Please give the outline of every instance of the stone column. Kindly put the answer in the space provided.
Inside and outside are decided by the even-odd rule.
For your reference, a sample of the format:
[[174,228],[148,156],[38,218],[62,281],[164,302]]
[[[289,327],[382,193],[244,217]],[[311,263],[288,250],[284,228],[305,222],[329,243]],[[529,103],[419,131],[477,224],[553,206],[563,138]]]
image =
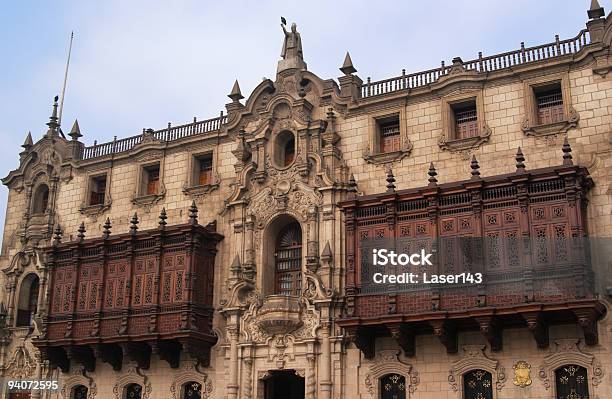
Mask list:
[[308,209],[307,218],[307,249],[306,260],[308,268],[312,271],[316,271],[318,264],[318,256],[319,252],[318,243],[318,223],[317,221],[318,217],[317,206],[312,206]]
[[238,347],[239,333],[237,325],[229,325],[227,329],[230,342],[230,353],[229,376],[229,382],[227,386],[227,399],[238,399],[239,382],[238,369]]
[[330,325],[329,321],[323,321],[321,324],[321,345],[320,368],[321,399],[331,399],[332,395],[331,366],[331,354],[330,331]]
[[244,267],[245,277],[249,279],[253,279],[255,272],[255,259],[254,236],[255,216],[251,214],[246,216],[245,225],[245,258]]
[[6,320],[7,326],[14,326],[15,314],[15,302],[17,281],[17,277],[13,274],[10,278],[9,282],[7,284],[7,294],[8,298],[7,309],[7,322]]

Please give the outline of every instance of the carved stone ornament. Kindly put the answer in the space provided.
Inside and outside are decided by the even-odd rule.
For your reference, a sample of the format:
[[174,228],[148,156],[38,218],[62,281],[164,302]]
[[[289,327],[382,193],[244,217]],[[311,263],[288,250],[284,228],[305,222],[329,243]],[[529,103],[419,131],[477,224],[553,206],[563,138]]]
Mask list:
[[123,393],[126,387],[130,384],[139,384],[142,388],[142,394],[141,399],[149,399],[151,394],[152,387],[148,377],[144,374],[140,368],[132,366],[120,375],[115,384],[113,388],[114,399],[123,399]]
[[379,350],[365,377],[365,385],[370,397],[375,398],[380,390],[379,384],[382,377],[389,374],[398,374],[404,377],[407,385],[406,390],[411,393],[415,392],[416,388],[420,381],[418,372],[414,371],[412,365],[404,362],[399,358],[399,351],[395,350]]
[[202,372],[194,361],[186,363],[185,367],[177,371],[177,375],[173,381],[170,388],[171,394],[172,395],[171,399],[182,399],[181,392],[185,383],[190,382],[195,382],[199,383],[201,387],[200,394],[200,399],[208,399],[212,397],[213,385],[211,380],[206,373]]
[[204,200],[209,193],[219,188],[220,184],[220,178],[218,174],[215,174],[213,182],[205,185],[189,186],[185,183],[182,188],[183,193],[187,196],[193,199],[199,203],[203,203]]
[[287,194],[279,193],[268,186],[251,198],[251,202],[246,213],[254,215],[257,221],[257,228],[262,229],[272,217],[280,213],[288,213],[293,215],[302,221],[307,221],[308,211],[312,206],[320,205],[321,199],[321,195],[310,188],[300,183],[295,182]]
[[84,215],[89,217],[94,223],[99,216],[103,214],[111,208],[112,203],[112,199],[109,192],[104,204],[94,205],[87,205],[83,202],[79,208],[79,212]]
[[30,356],[28,352],[24,346],[18,346],[16,349],[6,367],[6,372],[5,377],[13,379],[32,379],[36,370],[36,366],[34,360]]
[[386,152],[383,153],[375,152],[371,149],[369,145],[364,149],[363,155],[363,159],[368,163],[379,165],[384,165],[393,163],[401,160],[409,155],[413,149],[413,145],[406,134],[402,139],[402,143],[400,149],[396,151]]
[[484,143],[488,142],[492,133],[491,128],[487,124],[483,122],[479,130],[480,134],[477,136],[458,139],[451,139],[446,132],[441,135],[438,141],[439,147],[443,150],[447,150],[453,152],[461,152],[480,147]]
[[62,398],[67,399],[71,399],[72,390],[77,386],[81,385],[87,387],[87,399],[95,399],[97,391],[97,387],[95,382],[93,378],[88,375],[83,366],[76,366],[76,365],[72,367],[68,376],[64,377],[63,383],[61,391]]
[[515,363],[513,367],[514,373],[513,384],[522,388],[524,388],[532,384],[531,373],[531,365],[526,362],[521,360]]
[[595,387],[599,385],[603,379],[604,372],[601,364],[594,355],[583,352],[580,348],[580,339],[560,339],[555,342],[555,352],[548,355],[540,366],[538,376],[547,390],[554,384],[555,372],[559,367],[569,364],[579,365],[587,369],[588,375],[590,378],[590,391]]
[[137,195],[134,193],[131,199],[132,204],[144,208],[145,212],[149,212],[152,207],[157,203],[164,199],[166,192],[165,184],[161,183],[160,186],[160,190],[159,194],[145,195]]
[[464,374],[475,369],[481,369],[491,373],[492,378],[495,383],[495,389],[499,391],[504,385],[506,380],[505,371],[498,361],[488,358],[484,353],[486,345],[467,345],[463,347],[463,358],[455,362],[449,372],[448,381],[450,386],[453,391],[458,391]]

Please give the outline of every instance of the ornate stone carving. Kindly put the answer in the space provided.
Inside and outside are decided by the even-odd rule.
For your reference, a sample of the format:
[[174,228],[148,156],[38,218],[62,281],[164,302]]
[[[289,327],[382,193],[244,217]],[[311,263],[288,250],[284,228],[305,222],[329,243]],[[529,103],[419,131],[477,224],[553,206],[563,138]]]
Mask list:
[[33,379],[36,368],[35,361],[30,356],[24,345],[17,347],[14,352],[13,355],[5,368],[6,372],[5,376],[14,379]]
[[211,380],[206,373],[201,370],[196,363],[192,361],[187,363],[185,367],[181,370],[179,370],[177,375],[173,381],[170,388],[172,399],[182,399],[181,393],[183,385],[188,382],[193,381],[199,383],[201,386],[200,394],[202,399],[210,399],[213,391],[213,385]]
[[555,370],[564,365],[569,364],[575,364],[586,368],[590,377],[591,388],[600,384],[604,376],[604,372],[601,364],[594,355],[583,352],[580,348],[580,340],[576,339],[560,339],[555,342],[555,352],[548,355],[540,366],[538,376],[543,383],[546,389],[549,389],[554,382]]
[[418,372],[414,371],[412,365],[404,362],[399,358],[399,351],[393,350],[381,350],[376,355],[373,362],[370,366],[365,378],[365,385],[370,396],[374,398],[380,390],[379,386],[380,378],[388,374],[396,373],[404,376],[407,384],[406,390],[411,393],[414,393],[420,380]]
[[257,223],[257,228],[262,229],[273,216],[279,213],[290,213],[297,217],[303,221],[307,219],[309,207],[318,205],[321,200],[321,196],[313,190],[304,185],[296,182],[292,186],[290,190],[287,194],[279,193],[269,186],[265,188],[251,198],[251,202],[246,212],[252,214],[256,217]]
[[93,378],[87,374],[86,370],[81,366],[73,366],[70,372],[69,376],[65,377],[63,383],[61,391],[60,391],[63,398],[68,399],[72,399],[71,395],[72,391],[76,386],[81,385],[87,387],[87,399],[95,399],[97,392],[97,386]]
[[521,360],[515,363],[513,367],[514,373],[513,384],[522,388],[524,388],[532,384],[531,373],[531,365],[526,362]]
[[130,384],[139,384],[142,388],[142,394],[141,399],[149,399],[151,392],[152,388],[147,376],[144,374],[140,368],[133,366],[130,367],[120,375],[113,387],[113,392],[115,399],[123,399],[123,393],[125,388]]
[[481,369],[490,372],[495,383],[495,390],[501,390],[506,380],[505,371],[498,361],[488,358],[484,353],[486,345],[467,345],[463,347],[463,358],[455,362],[449,372],[448,381],[450,386],[453,391],[458,391],[464,374],[469,371],[475,369]]

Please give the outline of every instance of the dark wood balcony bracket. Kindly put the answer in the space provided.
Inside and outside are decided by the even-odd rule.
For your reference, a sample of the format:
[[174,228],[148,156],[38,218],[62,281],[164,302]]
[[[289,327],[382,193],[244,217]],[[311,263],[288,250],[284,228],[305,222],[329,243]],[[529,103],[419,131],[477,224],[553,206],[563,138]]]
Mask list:
[[53,366],[68,372],[71,361],[81,364],[89,371],[93,371],[97,360],[110,364],[114,370],[120,371],[125,361],[133,362],[141,368],[148,369],[153,355],[165,361],[173,368],[178,368],[181,355],[185,350],[204,366],[209,364],[211,348],[218,340],[212,329],[214,261],[217,243],[224,238],[215,231],[215,225],[202,226],[197,223],[195,203],[190,209],[190,223],[167,226],[165,210],[160,216],[159,229],[138,231],[138,217],[132,219],[130,233],[111,235],[111,225],[108,219],[101,238],[85,239],[85,226],[81,225],[76,241],[61,243],[61,230],[56,229],[53,246],[47,248],[46,253],[50,270],[48,315],[44,316],[41,335],[32,341]]
[[[369,357],[373,356],[375,337],[392,337],[408,357],[415,354],[415,335],[434,334],[451,354],[457,352],[457,333],[464,331],[479,331],[494,352],[503,349],[503,329],[528,327],[539,349],[549,347],[549,325],[576,324],[583,330],[586,345],[596,345],[598,341],[597,321],[607,312],[597,292],[597,275],[589,263],[586,219],[587,195],[593,184],[587,169],[573,164],[570,145],[566,139],[560,152],[561,165],[527,171],[521,149],[516,152],[516,172],[494,176],[481,176],[479,163],[474,157],[470,165],[471,179],[438,185],[436,168],[430,164],[428,186],[397,191],[392,171],[387,171],[387,190],[378,194],[358,196],[355,181],[349,197],[339,204],[345,216],[346,237],[345,268],[346,279],[344,316],[336,321],[347,331],[349,339]],[[428,247],[438,258],[426,271],[432,274],[483,273],[483,284],[401,284],[382,286],[371,281],[373,273],[392,269],[376,268],[365,258],[378,245],[394,245],[398,248]]]

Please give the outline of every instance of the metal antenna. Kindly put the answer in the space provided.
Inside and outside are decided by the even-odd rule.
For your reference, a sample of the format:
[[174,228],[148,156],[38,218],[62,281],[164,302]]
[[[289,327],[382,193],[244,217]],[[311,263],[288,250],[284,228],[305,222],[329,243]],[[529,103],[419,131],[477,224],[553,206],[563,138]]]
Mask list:
[[74,34],[72,30],[71,34],[68,54],[63,84],[59,109],[58,123],[61,126],[62,117],[64,100],[66,87],[67,83],[68,73],[72,46]]

